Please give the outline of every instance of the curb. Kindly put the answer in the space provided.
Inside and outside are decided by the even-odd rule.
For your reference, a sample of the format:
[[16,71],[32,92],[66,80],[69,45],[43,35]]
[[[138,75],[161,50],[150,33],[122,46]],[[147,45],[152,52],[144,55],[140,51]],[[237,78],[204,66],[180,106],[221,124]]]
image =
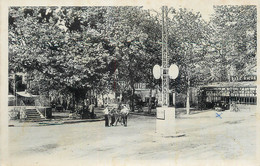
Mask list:
[[157,115],[155,114],[145,114],[139,113],[131,112],[128,114],[134,115],[147,116],[151,117],[155,117]]
[[72,121],[63,121],[63,124],[71,124],[76,123],[89,122],[93,122],[102,121],[105,119],[103,118],[99,119],[95,119],[91,120],[93,119],[89,120],[91,119],[86,120],[82,120]]
[[36,122],[24,122],[17,124],[19,125],[15,124],[9,124],[8,127],[25,127],[24,123],[27,123],[27,125],[25,126],[32,127],[46,126],[57,125],[70,124],[81,123],[88,122],[92,122],[103,121],[104,119],[105,118],[100,118],[98,119],[92,119],[80,120],[76,120],[60,121],[45,121],[34,123]]

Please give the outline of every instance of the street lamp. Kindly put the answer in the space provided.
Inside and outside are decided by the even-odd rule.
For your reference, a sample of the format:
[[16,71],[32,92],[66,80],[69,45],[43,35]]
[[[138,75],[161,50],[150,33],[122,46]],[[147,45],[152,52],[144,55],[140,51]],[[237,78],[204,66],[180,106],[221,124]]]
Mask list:
[[15,97],[15,106],[17,106],[17,101],[16,88],[16,73],[13,71],[11,71],[11,73],[13,77],[13,86],[14,84],[13,89],[13,93]]
[[163,5],[162,10],[162,66],[160,67],[159,65],[155,65],[153,69],[153,74],[156,80],[157,79],[162,78],[162,107],[158,107],[157,110],[156,131],[158,133],[164,135],[175,135],[176,133],[175,129],[173,128],[175,125],[175,108],[173,107],[169,107],[169,79],[176,79],[178,76],[179,71],[178,66],[174,64],[169,67],[168,64],[169,59],[168,58],[168,7]]

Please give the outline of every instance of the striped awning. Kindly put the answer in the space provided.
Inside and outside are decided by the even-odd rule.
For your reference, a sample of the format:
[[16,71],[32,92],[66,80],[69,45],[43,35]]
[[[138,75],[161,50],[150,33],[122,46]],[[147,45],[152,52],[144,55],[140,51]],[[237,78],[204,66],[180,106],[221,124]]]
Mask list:
[[24,91],[20,91],[22,92],[17,92],[16,91],[17,95],[24,97],[28,97],[33,98],[31,97],[36,97],[39,95],[32,95],[31,93]]

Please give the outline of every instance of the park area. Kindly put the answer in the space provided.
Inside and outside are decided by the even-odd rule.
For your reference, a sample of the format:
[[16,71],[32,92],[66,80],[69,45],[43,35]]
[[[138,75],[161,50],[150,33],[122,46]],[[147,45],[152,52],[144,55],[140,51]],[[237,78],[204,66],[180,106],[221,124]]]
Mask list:
[[128,120],[128,126],[124,127],[120,125],[112,127],[105,127],[104,121],[57,125],[41,126],[31,126],[9,127],[9,157],[12,164],[17,165],[22,161],[25,165],[40,165],[59,164],[62,162],[81,162],[86,161],[97,164],[124,161],[128,164],[134,161],[140,161],[141,163],[147,161],[173,161],[178,164],[186,160],[191,161],[211,161],[218,160],[225,161],[241,160],[247,163],[254,163],[256,160],[256,142],[257,138],[256,133],[256,113],[253,109],[241,112],[229,112],[231,111],[218,112],[214,110],[209,110],[202,112],[194,112],[189,115],[181,114],[176,118],[175,127],[177,136],[162,136],[156,133],[156,118],[152,116],[143,116],[130,114]]

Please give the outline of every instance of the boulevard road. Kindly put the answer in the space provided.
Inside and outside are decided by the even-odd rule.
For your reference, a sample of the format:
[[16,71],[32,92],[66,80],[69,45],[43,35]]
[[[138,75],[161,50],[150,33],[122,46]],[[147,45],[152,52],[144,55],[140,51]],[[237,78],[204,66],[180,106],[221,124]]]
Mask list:
[[119,125],[115,127],[104,127],[104,121],[83,123],[33,127],[9,127],[9,159],[14,165],[24,161],[34,165],[40,164],[44,162],[58,163],[62,161],[94,161],[98,163],[106,160],[113,161],[152,161],[171,160],[177,162],[181,161],[206,160],[231,160],[241,160],[249,162],[256,160],[256,116],[255,112],[224,112],[208,111],[202,113],[182,116],[176,119],[176,129],[180,137],[164,137],[156,133],[156,121],[155,117],[130,115],[128,121],[128,126],[126,127]]

